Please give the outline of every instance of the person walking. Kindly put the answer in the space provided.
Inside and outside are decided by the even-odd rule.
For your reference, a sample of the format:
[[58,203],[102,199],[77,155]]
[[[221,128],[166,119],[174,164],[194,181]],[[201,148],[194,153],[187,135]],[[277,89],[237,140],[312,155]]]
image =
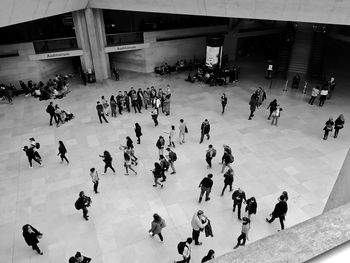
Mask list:
[[119,91],[117,97],[116,95],[116,100],[118,108],[118,111],[121,116],[122,114],[123,107],[124,101],[124,97],[121,91]]
[[195,245],[202,245],[202,242],[199,242],[199,238],[201,229],[205,229],[204,228],[208,223],[208,221],[202,210],[198,210],[193,216],[191,221],[192,231],[192,238],[195,242]]
[[199,186],[199,188],[201,188],[200,196],[198,202],[201,203],[202,199],[202,198],[205,192],[206,196],[205,201],[209,201],[210,199],[210,197],[209,196],[213,185],[213,181],[212,179],[213,175],[212,174],[208,174],[207,177],[203,178],[200,183]]
[[238,219],[241,220],[241,208],[243,200],[245,203],[246,201],[246,197],[245,193],[242,189],[238,188],[237,190],[233,192],[232,196],[233,204],[233,211],[234,213],[237,206],[238,210]]
[[62,164],[64,159],[67,163],[68,165],[69,163],[69,162],[65,155],[67,154],[67,151],[65,146],[63,142],[61,141],[59,141],[58,154],[56,155],[60,155],[61,161]]
[[268,119],[269,120],[270,120],[272,113],[276,110],[278,105],[277,103],[277,99],[274,99],[274,100],[270,102],[269,107],[268,105],[267,110],[270,109],[270,113]]
[[135,129],[135,134],[137,138],[137,144],[140,144],[141,142],[140,137],[141,139],[142,134],[141,127],[139,124],[140,123],[135,123],[135,127],[134,131]]
[[248,239],[248,235],[250,227],[250,219],[246,217],[243,217],[242,227],[241,231],[241,235],[238,237],[236,246],[233,248],[236,249],[240,246],[245,246],[246,240],[250,240]]
[[226,94],[224,92],[223,95],[221,97],[222,113],[222,115],[224,114],[226,105],[227,105],[227,100],[228,102]]
[[208,165],[207,168],[210,169],[212,168],[212,160],[216,155],[216,150],[211,144],[208,147],[207,151],[206,149],[206,161]]
[[135,174],[136,176],[137,174],[137,172],[133,169],[131,165],[132,165],[131,157],[129,153],[128,153],[126,148],[125,147],[123,155],[124,157],[124,166],[126,170],[126,174],[124,175],[128,176],[129,174],[129,170],[133,171]]
[[271,218],[270,219],[266,218],[266,222],[270,223],[271,224],[276,218],[280,218],[279,219],[282,231],[284,228],[284,224],[285,216],[288,210],[288,206],[284,195],[281,195],[279,199],[280,200],[275,206],[274,211],[270,214]]
[[93,184],[93,189],[96,195],[97,194],[100,192],[98,192],[99,178],[97,171],[96,172],[95,168],[91,168],[90,170],[90,174]]
[[180,242],[177,247],[178,251],[179,254],[182,255],[183,259],[179,261],[174,261],[174,263],[189,263],[191,259],[191,253],[192,249],[191,246],[193,239],[191,238],[186,238],[188,239],[184,242]]
[[224,153],[222,159],[222,168],[221,173],[223,173],[226,167],[232,168],[230,164],[234,162],[234,158],[232,154],[232,151],[230,147],[226,145],[223,145],[224,149]]
[[249,103],[250,107],[250,114],[248,120],[250,120],[254,117],[254,113],[258,105],[258,98],[256,96],[252,96],[252,97]]
[[164,133],[169,134],[169,143],[168,147],[172,147],[175,148],[175,142],[174,144],[175,134],[175,126],[173,125],[171,125],[171,128],[169,132],[166,132]]
[[308,103],[311,105],[313,105],[314,102],[318,95],[319,95],[320,91],[319,89],[321,88],[318,86],[314,87],[312,90],[311,97]]
[[111,115],[113,117],[117,117],[117,103],[113,95],[112,95],[110,99]]
[[185,143],[185,133],[188,133],[188,130],[186,124],[183,119],[180,119],[179,132],[179,142],[180,144]]
[[225,195],[224,194],[224,192],[227,186],[231,187],[230,188],[230,192],[232,192],[232,186],[234,179],[234,170],[231,168],[230,168],[225,172],[224,177],[224,186],[222,190],[221,196]]
[[334,76],[333,78],[332,76],[329,82],[328,81],[329,86],[328,99],[331,99],[332,95],[333,95],[336,84]]
[[103,155],[99,155],[99,156],[104,159],[103,160],[105,164],[104,171],[105,172],[101,173],[102,175],[106,174],[107,170],[107,168],[110,168],[113,172],[115,175],[115,170],[112,165],[112,158],[109,152],[105,150],[103,153]]
[[107,117],[109,115],[108,113],[108,109],[109,105],[107,101],[104,97],[103,95],[101,98],[101,100],[104,112],[104,113]]
[[162,189],[163,188],[163,184],[162,184],[158,181],[162,176],[162,169],[161,165],[157,162],[154,163],[154,168],[155,169],[151,170],[154,176],[154,183],[153,187],[157,187],[157,185],[160,185]]
[[78,251],[79,252],[76,252],[75,256],[70,258],[69,261],[69,263],[90,263],[92,259],[84,256]]
[[148,231],[150,235],[150,236],[154,237],[154,235],[158,235],[161,241],[163,242],[163,237],[161,232],[164,227],[166,227],[166,224],[164,219],[160,217],[156,212],[154,215],[153,213],[153,221],[152,221],[150,230]]
[[156,128],[157,125],[158,127],[158,122],[157,117],[158,119],[158,113],[157,109],[155,109],[151,112],[151,116],[154,122]]
[[55,109],[53,105],[53,102],[50,102],[46,109],[46,111],[50,116],[50,126],[52,126],[52,120],[54,119],[57,125],[58,120],[57,122],[57,120],[55,112]]
[[280,113],[282,110],[283,109],[278,106],[280,105],[277,105],[277,108],[273,111],[272,116],[271,126],[272,125],[273,125],[277,126],[279,117],[280,117]]
[[209,136],[210,129],[210,125],[208,120],[206,119],[202,122],[201,127],[201,132],[200,143],[202,143],[204,138],[204,135],[206,135],[208,140],[210,139],[210,134]]
[[32,162],[33,160],[37,162],[40,166],[43,166],[41,159],[36,156],[33,148],[32,147],[24,146],[23,150],[26,154],[29,162],[29,168],[33,168]]
[[330,117],[328,121],[325,123],[325,127],[322,129],[324,130],[324,134],[323,139],[326,140],[327,140],[329,132],[333,131],[333,127],[334,123],[333,118]]
[[175,152],[173,152],[169,147],[165,149],[168,151],[168,161],[172,170],[171,174],[175,174],[176,172],[174,165],[174,163],[177,159],[177,156]]
[[253,197],[249,198],[246,202],[246,206],[245,210],[248,214],[248,215],[249,220],[252,214],[256,214],[257,210],[257,203],[255,197]]
[[97,103],[96,108],[101,125],[102,123],[102,117],[107,124],[108,122],[106,118],[104,113],[104,109],[102,105],[98,100]]
[[159,163],[162,169],[162,171],[161,175],[162,179],[161,182],[165,182],[167,177],[166,177],[165,173],[167,172],[169,168],[169,164],[168,162],[163,155],[160,155],[159,158]]
[[345,123],[345,119],[343,115],[344,114],[340,114],[338,118],[335,121],[334,130],[335,128],[334,138],[338,138],[337,137],[339,133],[339,130],[343,128]]
[[323,106],[326,99],[327,99],[328,93],[328,89],[325,87],[321,90],[320,95],[319,102],[319,106],[321,107]]
[[207,252],[209,253],[204,257],[202,258],[201,263],[204,263],[210,261],[210,260],[215,258],[215,253],[213,249],[211,249]]
[[158,148],[159,154],[159,155],[163,155],[163,150],[165,145],[165,141],[163,137],[164,136],[159,136],[159,139],[157,140],[156,147]]
[[79,197],[75,203],[75,206],[77,210],[83,209],[83,215],[84,219],[88,221],[89,216],[88,215],[88,211],[87,206],[88,208],[91,204],[91,198],[85,195],[84,191],[80,191],[79,196]]
[[124,94],[124,101],[123,99],[125,107],[130,114],[130,104],[131,104],[130,102],[131,100],[129,95],[127,91],[125,91]]
[[43,234],[32,226],[29,224],[27,224],[22,227],[23,234],[22,232],[22,234],[27,245],[32,247],[32,249],[36,251],[38,254],[43,255],[43,253],[38,246],[39,241],[38,239],[42,238]]
[[168,116],[170,115],[170,100],[171,94],[169,93],[164,96],[163,106],[165,115]]

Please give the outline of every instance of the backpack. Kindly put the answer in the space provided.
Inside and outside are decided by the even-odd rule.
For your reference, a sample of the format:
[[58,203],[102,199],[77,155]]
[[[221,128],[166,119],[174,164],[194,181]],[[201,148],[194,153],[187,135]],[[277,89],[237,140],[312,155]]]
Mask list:
[[178,253],[181,255],[183,254],[185,246],[186,246],[186,242],[182,241],[183,242],[179,242],[177,246]]
[[35,148],[40,149],[40,143],[37,142],[35,145]]
[[80,210],[81,208],[81,204],[80,199],[77,199],[75,203],[75,206],[76,210]]
[[213,149],[212,156],[213,157],[217,156],[216,155],[216,149]]
[[232,154],[230,155],[229,156],[229,163],[233,163],[234,162],[234,158]]
[[177,156],[175,152],[171,152],[170,151],[169,156],[171,160],[171,161],[175,162],[177,160]]

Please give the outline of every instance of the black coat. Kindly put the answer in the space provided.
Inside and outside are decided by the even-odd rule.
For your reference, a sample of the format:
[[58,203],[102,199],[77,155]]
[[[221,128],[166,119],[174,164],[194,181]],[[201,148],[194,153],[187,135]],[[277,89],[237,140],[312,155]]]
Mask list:
[[213,237],[213,233],[210,221],[208,218],[208,222],[207,224],[204,228],[206,238],[207,237],[209,237],[209,236]]
[[245,210],[247,212],[250,214],[256,214],[257,209],[257,205],[256,200],[254,203],[251,198],[249,199],[248,199],[246,203],[247,203]]
[[[39,236],[43,235],[36,229],[30,225],[25,225],[22,227],[23,231],[23,236],[25,240],[28,245],[29,246],[33,246],[31,245],[37,244],[39,243],[38,236]],[[27,229],[27,226],[30,226],[32,228],[33,232],[34,233],[29,233]]]
[[201,126],[201,132],[205,134],[209,133],[210,131],[210,124],[205,122],[203,122]]
[[278,202],[275,206],[274,211],[272,213],[273,216],[276,217],[284,216],[287,213],[288,209],[287,203],[285,201],[282,201]]

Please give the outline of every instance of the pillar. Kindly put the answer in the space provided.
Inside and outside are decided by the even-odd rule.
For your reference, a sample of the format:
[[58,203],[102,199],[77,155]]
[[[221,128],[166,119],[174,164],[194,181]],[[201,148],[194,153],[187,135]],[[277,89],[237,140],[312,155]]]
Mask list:
[[88,9],[73,12],[73,18],[76,34],[78,46],[79,48],[83,49],[84,54],[81,58],[82,69],[86,72],[89,68],[95,72],[96,80],[100,82],[110,77],[110,68],[108,54],[105,53],[104,49],[106,45],[106,40],[105,29],[102,10],[100,9],[96,9],[86,8]]

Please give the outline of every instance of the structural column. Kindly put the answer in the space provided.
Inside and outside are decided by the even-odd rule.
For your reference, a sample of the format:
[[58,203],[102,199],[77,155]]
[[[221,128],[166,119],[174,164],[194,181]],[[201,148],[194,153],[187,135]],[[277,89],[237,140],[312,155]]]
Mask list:
[[83,48],[84,54],[81,58],[82,67],[85,72],[89,69],[94,70],[97,81],[102,81],[110,77],[110,68],[108,56],[105,52],[106,39],[105,32],[103,16],[102,10],[96,9],[87,8],[87,9],[75,12],[73,12],[73,17],[77,39],[78,47]]

